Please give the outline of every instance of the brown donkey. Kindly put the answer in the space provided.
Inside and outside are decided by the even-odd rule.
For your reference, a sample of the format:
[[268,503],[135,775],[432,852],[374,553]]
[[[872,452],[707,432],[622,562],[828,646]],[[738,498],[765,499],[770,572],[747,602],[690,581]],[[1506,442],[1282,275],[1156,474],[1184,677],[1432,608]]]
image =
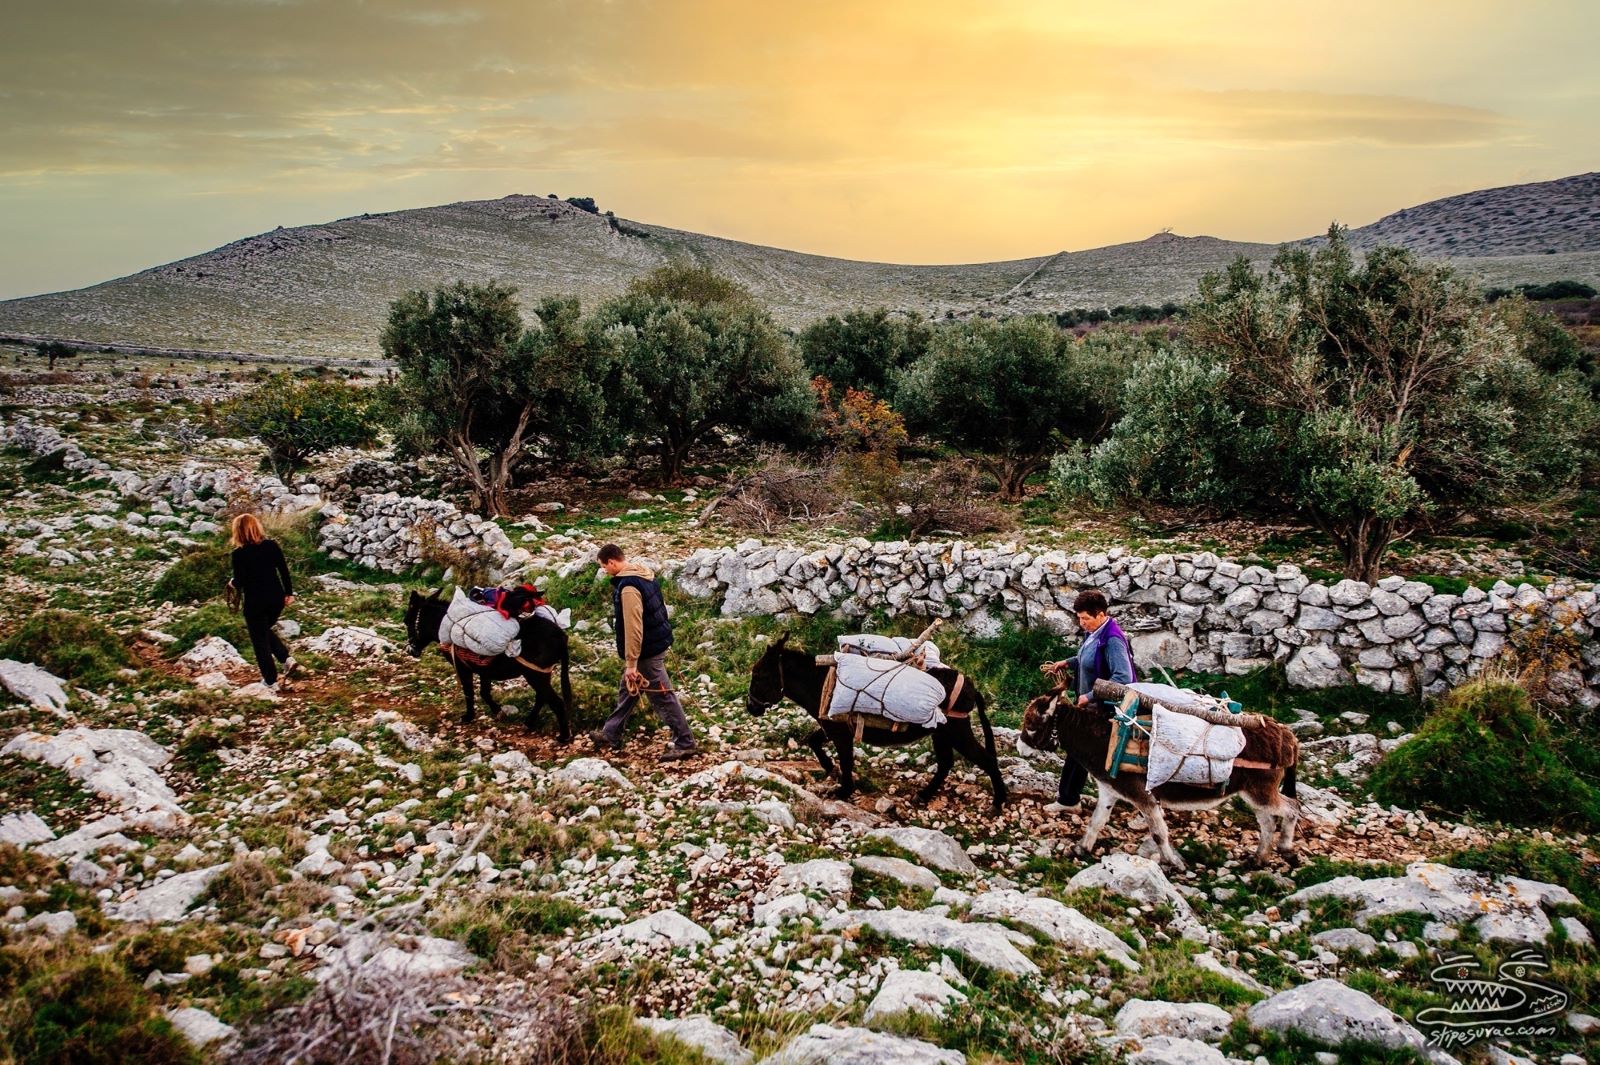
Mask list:
[[1077,848],[1079,855],[1088,857],[1118,801],[1127,801],[1146,817],[1150,832],[1139,853],[1147,855],[1153,850],[1163,864],[1178,870],[1186,864],[1171,845],[1162,809],[1205,810],[1214,808],[1230,797],[1240,797],[1254,810],[1260,827],[1260,842],[1253,859],[1257,865],[1264,865],[1273,846],[1291,867],[1299,864],[1293,843],[1300,810],[1294,796],[1298,741],[1292,732],[1280,723],[1262,716],[1260,727],[1243,729],[1246,743],[1223,789],[1170,782],[1152,790],[1146,789],[1144,774],[1122,772],[1113,778],[1104,769],[1113,729],[1110,712],[1093,702],[1081,708],[1063,698],[1065,687],[1031,700],[1025,712],[1021,737],[1032,748],[1075,756],[1098,782],[1098,802]]

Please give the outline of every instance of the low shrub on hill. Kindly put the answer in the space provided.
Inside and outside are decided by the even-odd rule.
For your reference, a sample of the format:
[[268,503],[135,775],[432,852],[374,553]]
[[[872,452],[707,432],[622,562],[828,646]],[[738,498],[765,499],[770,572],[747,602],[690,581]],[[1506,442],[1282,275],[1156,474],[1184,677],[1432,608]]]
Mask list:
[[188,549],[180,558],[160,574],[152,587],[151,598],[153,602],[202,602],[221,595],[225,584],[231,575],[230,550],[225,541],[219,540]]
[[1593,830],[1600,827],[1600,788],[1577,773],[1563,755],[1562,747],[1570,742],[1565,730],[1554,729],[1536,714],[1528,695],[1520,686],[1497,677],[1473,681],[1452,692],[1412,738],[1379,763],[1370,781],[1374,794],[1382,803],[1438,809],[1457,815],[1473,814],[1511,824],[1530,825],[1561,824]]
[[120,637],[106,625],[91,617],[67,610],[45,610],[35,614],[0,645],[0,657],[34,663],[58,676],[84,686],[92,687],[110,680],[119,669],[133,664],[132,657]]
[[110,957],[99,955],[76,958],[58,967],[48,967],[16,989],[0,1007],[0,1032],[4,1032],[0,1055],[21,1065],[180,1065],[200,1062],[200,1056],[159,1012],[156,1002]]

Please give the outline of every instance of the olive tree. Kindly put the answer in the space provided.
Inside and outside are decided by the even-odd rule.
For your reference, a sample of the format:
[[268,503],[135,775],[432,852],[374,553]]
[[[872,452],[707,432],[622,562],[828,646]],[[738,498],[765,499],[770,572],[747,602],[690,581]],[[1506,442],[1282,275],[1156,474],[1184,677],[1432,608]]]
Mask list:
[[1090,348],[1064,333],[1049,319],[1033,317],[997,321],[981,319],[936,329],[928,352],[902,376],[896,397],[911,429],[970,454],[995,479],[1005,500],[1021,500],[1028,477],[1048,466],[1051,456],[1069,441],[1092,439],[1109,427],[1123,378],[1135,359],[1140,342],[1102,341]]
[[267,450],[266,461],[280,478],[287,480],[313,457],[338,447],[364,447],[373,442],[377,432],[369,393],[336,379],[298,380],[285,371],[272,375],[230,401],[222,416],[232,430],[259,438]]
[[600,306],[594,318],[616,355],[615,385],[609,391],[619,427],[632,441],[654,453],[664,482],[678,481],[691,450],[715,432],[738,432],[757,438],[782,440],[806,437],[815,419],[815,404],[804,369],[790,342],[768,314],[743,288],[700,268],[668,266],[634,284],[627,293]]
[[1528,357],[1528,337],[1499,319],[1447,266],[1421,261],[1404,249],[1380,246],[1358,264],[1336,226],[1322,247],[1285,249],[1264,274],[1241,258],[1227,272],[1205,278],[1184,332],[1185,361],[1170,364],[1182,377],[1162,382],[1156,365],[1134,378],[1124,396],[1125,416],[1091,461],[1113,494],[1292,511],[1315,524],[1340,551],[1346,576],[1373,583],[1389,546],[1427,521],[1469,509],[1549,495],[1571,485],[1585,464],[1595,411],[1575,371],[1547,372]]
[[569,451],[587,446],[607,428],[603,390],[611,366],[610,351],[602,336],[581,319],[576,299],[547,299],[536,306],[537,327],[525,332],[514,289],[492,283],[478,286],[459,281],[451,286],[409,293],[394,301],[380,342],[399,370],[397,388],[413,441],[446,454],[472,486],[476,506],[489,515],[509,514],[507,494],[518,466],[538,450]]
[[869,311],[853,311],[842,316],[832,315],[806,326],[797,337],[800,351],[810,374],[827,379],[843,395],[850,389],[865,390],[891,401],[899,372],[917,361],[925,352],[932,337],[932,331],[919,316],[896,315],[883,307]]

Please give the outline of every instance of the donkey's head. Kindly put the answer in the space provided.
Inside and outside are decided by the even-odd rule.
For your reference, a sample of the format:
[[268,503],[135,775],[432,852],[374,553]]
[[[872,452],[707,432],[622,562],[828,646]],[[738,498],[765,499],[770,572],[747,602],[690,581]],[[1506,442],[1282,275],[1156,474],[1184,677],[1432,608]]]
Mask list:
[[750,683],[747,692],[747,712],[753,716],[761,716],[779,704],[784,698],[784,681],[783,658],[789,634],[786,630],[763,653],[752,668]]
[[1034,698],[1028,703],[1024,713],[1020,732],[1022,741],[1035,750],[1046,751],[1055,751],[1059,746],[1056,727],[1058,693],[1048,693]]
[[413,658],[420,658],[429,644],[437,638],[438,624],[443,615],[443,604],[436,590],[425,596],[413,590],[410,595],[404,617],[407,634],[407,651]]

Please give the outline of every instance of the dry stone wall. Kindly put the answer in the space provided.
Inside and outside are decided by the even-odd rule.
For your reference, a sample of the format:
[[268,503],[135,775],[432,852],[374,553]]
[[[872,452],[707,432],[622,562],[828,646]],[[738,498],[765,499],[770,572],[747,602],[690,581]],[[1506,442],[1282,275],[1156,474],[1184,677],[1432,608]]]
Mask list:
[[1012,544],[978,549],[960,542],[878,543],[857,539],[813,549],[746,541],[735,547],[698,550],[675,569],[677,584],[691,595],[720,600],[724,615],[743,616],[832,611],[858,616],[874,611],[956,619],[968,631],[992,635],[1008,620],[1067,634],[1077,631],[1071,605],[1080,589],[1104,590],[1141,663],[1175,669],[1240,674],[1280,662],[1294,687],[1322,688],[1355,682],[1378,692],[1434,694],[1466,680],[1532,626],[1545,625],[1575,637],[1581,657],[1552,678],[1553,692],[1582,706],[1600,705],[1600,649],[1592,635],[1600,625],[1600,608],[1593,586],[1556,582],[1543,589],[1501,582],[1488,591],[1470,587],[1460,595],[1440,593],[1424,583],[1389,576],[1374,586],[1348,579],[1332,585],[1313,582],[1296,565],[1246,566],[1206,553],[1135,556],[1116,548],[1104,553],[1035,552]]
[[440,545],[485,556],[494,574],[505,574],[527,563],[531,556],[526,549],[516,547],[496,523],[445,502],[387,492],[361,495],[349,508],[325,507],[324,514],[334,511],[318,532],[320,544],[333,558],[346,559],[386,572],[400,572],[423,561],[423,529],[429,529]]

